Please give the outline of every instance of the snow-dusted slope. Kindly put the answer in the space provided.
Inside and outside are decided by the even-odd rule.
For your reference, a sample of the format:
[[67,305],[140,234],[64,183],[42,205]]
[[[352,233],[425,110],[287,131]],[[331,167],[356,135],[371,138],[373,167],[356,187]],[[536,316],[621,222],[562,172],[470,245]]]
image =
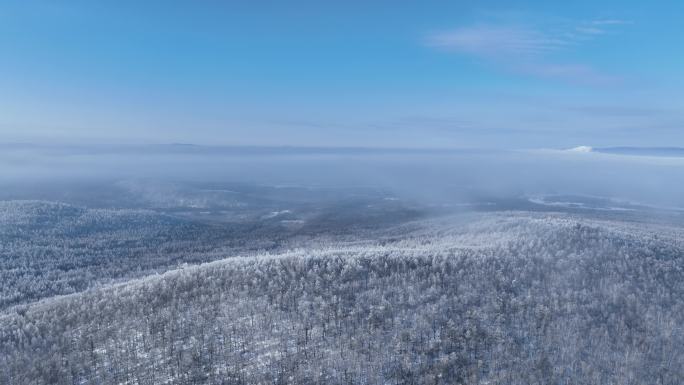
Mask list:
[[[109,209],[91,209],[60,203],[37,201],[0,201],[0,312],[15,305],[28,303],[53,296],[79,292],[96,285],[108,283],[117,280],[143,276],[155,271],[164,271],[183,263],[198,263],[224,258],[229,255],[225,249],[234,252],[240,248],[233,242],[238,235],[244,244],[246,236],[238,231],[229,234],[227,229],[185,220],[147,210]],[[261,245],[255,238],[255,247]]]
[[391,230],[377,243],[336,244],[259,257],[228,259],[36,304],[0,318],[0,382],[28,384],[93,383],[113,384],[268,383],[315,384],[319,383],[416,384],[646,383],[677,384],[684,375],[684,334],[684,263],[680,229],[663,227],[645,231],[643,226],[555,215],[514,213],[486,215],[418,223]]

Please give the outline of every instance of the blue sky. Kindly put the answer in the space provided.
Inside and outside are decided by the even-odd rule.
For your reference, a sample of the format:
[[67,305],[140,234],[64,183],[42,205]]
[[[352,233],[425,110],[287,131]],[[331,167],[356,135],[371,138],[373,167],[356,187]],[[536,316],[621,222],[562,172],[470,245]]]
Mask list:
[[635,146],[684,146],[684,52],[681,48],[683,1],[404,1],[108,1],[8,1],[0,3],[0,141],[233,144],[339,146],[521,148],[630,145]]

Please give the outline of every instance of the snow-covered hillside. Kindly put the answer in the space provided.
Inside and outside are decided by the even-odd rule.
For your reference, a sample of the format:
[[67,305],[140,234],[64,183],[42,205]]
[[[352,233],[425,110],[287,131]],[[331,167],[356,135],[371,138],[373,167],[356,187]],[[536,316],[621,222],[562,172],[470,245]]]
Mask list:
[[563,215],[517,213],[479,214],[407,224],[388,230],[378,242],[336,243],[292,250],[281,254],[222,260],[17,308],[0,317],[0,382],[10,384],[61,384],[84,383],[125,384],[319,384],[453,384],[642,383],[677,384],[684,376],[684,253],[681,228],[633,224]]

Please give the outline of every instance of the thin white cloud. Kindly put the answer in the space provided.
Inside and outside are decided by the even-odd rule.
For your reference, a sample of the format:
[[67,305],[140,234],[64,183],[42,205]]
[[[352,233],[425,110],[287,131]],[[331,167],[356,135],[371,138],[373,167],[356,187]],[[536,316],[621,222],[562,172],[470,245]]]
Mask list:
[[575,31],[581,34],[592,35],[602,35],[610,32],[614,30],[617,26],[624,25],[632,24],[630,21],[617,19],[598,19],[582,23],[575,28]]
[[434,34],[428,37],[428,45],[438,48],[466,53],[481,55],[486,55],[537,54],[556,49],[568,43],[565,40],[547,36],[532,29],[517,27],[483,26],[461,28],[456,30]]
[[614,19],[599,19],[597,20],[593,20],[590,24],[597,25],[623,25],[632,24],[632,22],[628,20]]
[[604,74],[587,64],[579,63],[555,63],[548,58],[555,52],[579,47],[584,43],[607,33],[616,25],[628,24],[628,21],[613,19],[601,19],[553,29],[530,26],[510,25],[480,25],[458,28],[453,30],[434,33],[427,37],[426,44],[430,47],[446,51],[488,59],[515,71],[528,75],[545,78],[555,78],[580,83],[601,85],[619,82],[619,76]]

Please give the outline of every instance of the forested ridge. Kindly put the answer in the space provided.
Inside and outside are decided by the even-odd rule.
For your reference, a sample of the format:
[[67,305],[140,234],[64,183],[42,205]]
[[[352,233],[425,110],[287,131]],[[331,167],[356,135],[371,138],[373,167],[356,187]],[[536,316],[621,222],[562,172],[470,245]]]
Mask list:
[[679,384],[684,376],[684,260],[677,229],[657,234],[629,226],[554,216],[515,213],[486,215],[468,225],[444,226],[448,221],[425,222],[400,237],[402,229],[373,245],[332,245],[315,249],[300,249],[277,255],[228,259],[14,308],[0,317],[0,383],[7,384],[413,384],[646,384]]
[[[54,296],[81,292],[90,288],[166,271],[187,264],[197,264],[242,255],[277,251],[294,245],[317,244],[333,240],[344,240],[348,243],[372,239],[375,233],[395,222],[403,222],[416,215],[411,211],[373,212],[358,216],[358,207],[346,207],[346,214],[335,217],[325,210],[308,214],[306,222],[293,227],[287,222],[288,215],[277,215],[264,219],[244,218],[238,215],[228,217],[231,221],[200,220],[146,209],[89,208],[56,202],[23,200],[25,201],[0,201],[0,310]],[[263,211],[263,207],[253,207],[251,213]],[[361,223],[354,226],[352,219]]]

